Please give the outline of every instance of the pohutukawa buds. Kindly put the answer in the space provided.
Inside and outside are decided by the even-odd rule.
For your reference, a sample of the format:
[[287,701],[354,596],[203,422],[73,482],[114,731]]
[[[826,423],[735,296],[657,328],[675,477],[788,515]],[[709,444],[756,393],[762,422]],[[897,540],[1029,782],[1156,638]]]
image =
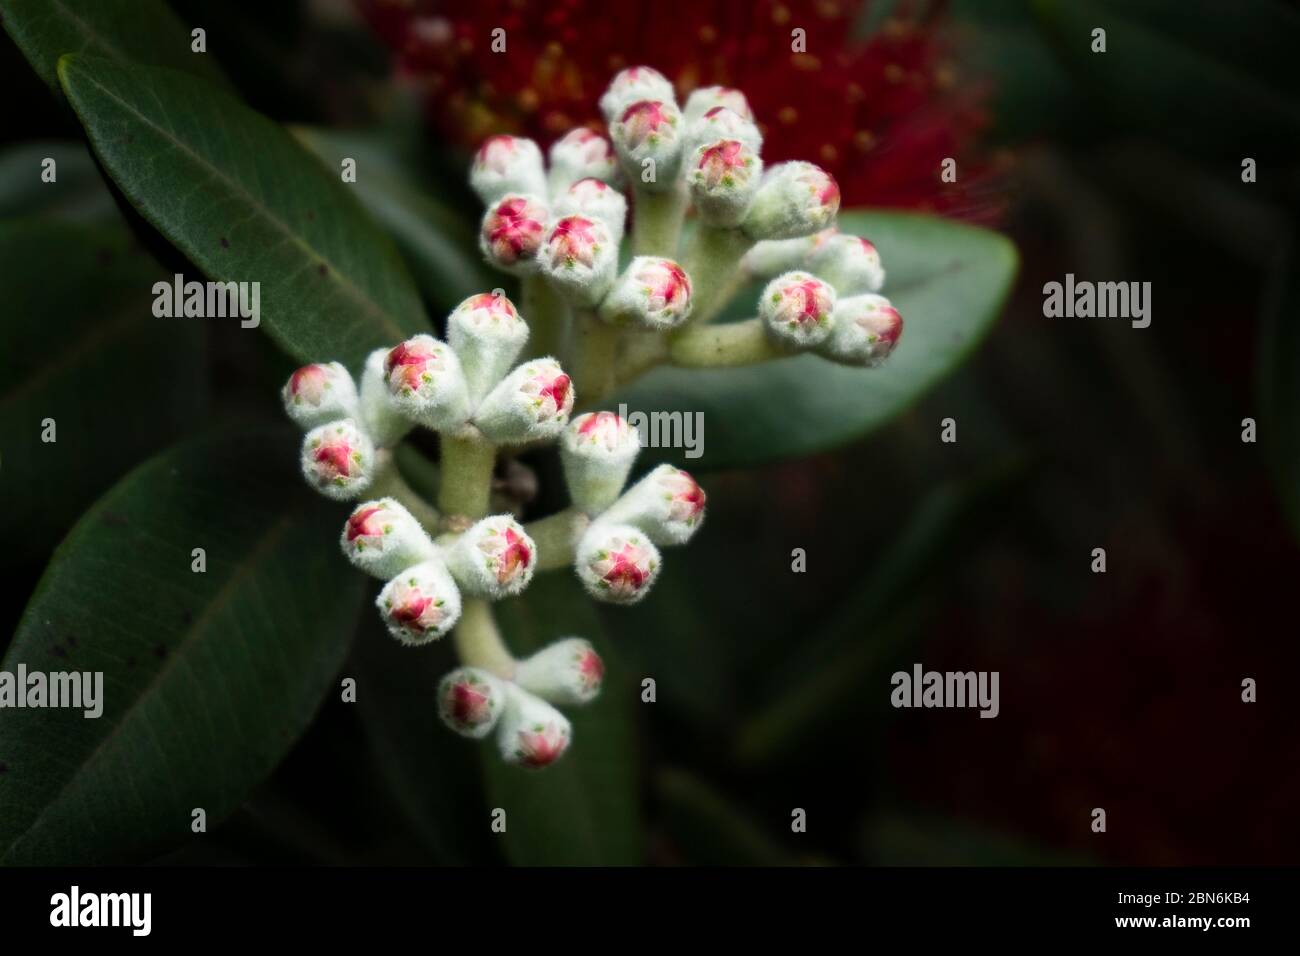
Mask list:
[[762,164],[752,149],[737,140],[721,140],[708,145],[702,145],[692,153],[687,174],[687,181],[693,202],[703,221],[713,226],[730,227],[740,223],[752,203],[760,183]]
[[807,259],[806,268],[832,285],[840,295],[846,296],[879,291],[884,284],[885,274],[878,251],[872,243],[863,238],[846,234],[837,234],[816,245]]
[[710,109],[702,115],[688,122],[684,139],[688,154],[700,146],[723,140],[736,140],[742,142],[756,155],[761,152],[763,139],[760,131],[750,118],[724,106],[718,106]]
[[392,498],[382,498],[363,503],[356,508],[345,523],[340,542],[343,552],[356,567],[378,578],[389,579],[411,566],[430,559],[436,554],[434,545],[420,524],[402,505]]
[[751,275],[766,278],[771,278],[789,271],[806,268],[808,259],[827,241],[839,232],[836,226],[832,226],[813,235],[781,240],[766,240],[758,242],[746,253],[743,262],[744,269]]
[[495,600],[522,592],[532,579],[536,562],[536,546],[522,526],[511,515],[495,515],[478,521],[462,534],[447,552],[446,559],[448,567],[463,593]]
[[457,355],[448,345],[427,334],[419,334],[398,345],[387,353],[384,363],[385,380],[391,402],[406,418],[434,429],[453,427],[464,422],[470,414],[467,383]]
[[688,472],[667,464],[658,466],[624,493],[605,515],[604,520],[631,525],[643,531],[651,541],[660,546],[680,545],[686,542],[698,531],[704,520],[706,500],[705,492]]
[[625,483],[640,446],[639,434],[620,416],[608,410],[582,414],[574,419],[564,431],[560,441],[560,456],[566,483],[573,505],[588,515],[598,514],[608,508],[618,497]]
[[323,494],[335,500],[348,500],[361,496],[373,479],[375,452],[370,438],[349,418],[320,425],[306,434],[302,444],[301,465],[303,476]]
[[481,225],[479,240],[481,249],[488,262],[502,270],[519,276],[536,269],[536,256],[542,244],[549,212],[544,202],[539,197],[511,192],[488,207]]
[[575,395],[571,380],[554,359],[547,357],[528,361],[514,370],[486,396],[474,416],[474,422],[488,439],[498,444],[512,444],[556,437],[566,425],[574,403]]
[[419,645],[441,638],[455,625],[461,614],[461,597],[451,576],[441,559],[435,558],[406,569],[391,579],[380,592],[376,604],[390,633],[403,644]]
[[579,638],[566,638],[550,645],[518,664],[515,673],[515,682],[521,687],[552,703],[563,704],[583,704],[591,701],[599,694],[604,676],[604,664],[589,641]]
[[563,714],[550,704],[512,683],[504,684],[507,703],[498,731],[498,743],[502,756],[507,762],[531,769],[539,769],[554,763],[568,748],[572,735],[571,724]]
[[657,70],[644,66],[633,66],[620,71],[613,79],[600,100],[600,107],[608,123],[613,123],[616,117],[631,103],[642,100],[654,100],[675,103],[675,92],[671,83]]
[[836,301],[836,291],[827,283],[807,272],[795,271],[776,277],[765,287],[758,303],[758,312],[768,331],[778,341],[798,349],[809,348],[827,339],[831,334],[834,323],[832,314]]
[[474,739],[483,739],[496,726],[507,705],[504,682],[482,669],[470,667],[460,667],[444,676],[440,682],[437,693],[439,717],[450,729],[463,736]]
[[477,151],[471,168],[470,183],[485,205],[489,205],[509,193],[519,193],[540,196],[546,195],[546,179],[542,155],[536,144],[532,140],[508,135],[496,135],[488,138]]
[[312,428],[336,419],[356,417],[358,413],[358,396],[354,380],[340,362],[310,364],[302,367],[292,374],[282,390],[282,396],[286,411],[292,420],[302,428]]
[[617,270],[618,244],[613,238],[610,228],[600,219],[571,215],[558,220],[552,227],[539,257],[540,269],[566,297],[579,304],[594,305],[605,295],[613,281]]
[[624,233],[628,203],[620,191],[595,178],[585,178],[577,181],[556,197],[553,206],[554,213],[557,217],[578,216],[602,221],[609,229],[613,242],[617,245]]
[[659,573],[661,561],[658,550],[644,533],[630,525],[599,521],[592,525],[579,541],[575,563],[578,576],[589,593],[597,599],[618,604],[633,604],[642,599],[649,591]]
[[471,402],[476,402],[501,380],[514,363],[528,339],[529,328],[509,298],[495,293],[482,293],[467,297],[448,316],[448,342],[459,360]]
[[606,138],[585,127],[578,127],[570,131],[551,145],[549,152],[550,169],[549,174],[549,185],[552,197],[559,195],[573,183],[586,178],[593,178],[612,185],[617,183],[619,171],[616,158],[609,142]]
[[690,93],[683,111],[683,116],[688,124],[702,117],[710,110],[720,107],[725,107],[742,117],[752,121],[753,115],[749,104],[743,92],[737,89],[721,86],[709,86],[696,89]]
[[838,299],[834,311],[834,327],[830,336],[818,349],[821,354],[839,363],[872,368],[882,363],[894,350],[901,336],[903,325],[902,318],[885,297],[868,293]]
[[[611,135],[617,153],[631,181],[652,192],[663,192],[673,188],[682,157],[683,141],[680,113],[671,101],[644,99],[628,105],[611,125]],[[646,160],[654,160],[654,178],[648,181],[642,175]]]
[[601,303],[600,314],[605,321],[618,325],[632,325],[649,330],[667,330],[682,324],[691,312],[692,284],[686,272],[673,260],[651,256],[641,256],[633,259]]
[[388,447],[395,444],[412,429],[414,423],[400,412],[390,401],[386,380],[385,363],[390,349],[380,348],[371,352],[367,358],[360,381],[360,410],[362,422],[366,431],[378,447]]
[[810,235],[830,225],[839,209],[841,191],[832,176],[812,163],[794,161],[768,166],[743,226],[745,231],[752,239],[786,239]]

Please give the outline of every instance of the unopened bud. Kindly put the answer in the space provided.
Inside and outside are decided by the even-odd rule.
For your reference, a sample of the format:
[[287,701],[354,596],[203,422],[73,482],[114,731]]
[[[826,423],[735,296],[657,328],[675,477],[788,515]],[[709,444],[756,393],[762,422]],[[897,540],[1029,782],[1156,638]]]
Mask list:
[[869,293],[838,299],[834,311],[834,327],[829,337],[817,350],[826,357],[843,364],[872,368],[882,363],[894,350],[901,336],[903,325],[902,318],[885,297]]
[[302,445],[301,462],[302,472],[307,481],[324,495],[336,500],[349,500],[360,496],[369,486],[373,478],[375,451],[370,439],[351,418],[320,425],[306,434]]
[[446,553],[447,566],[464,594],[495,600],[521,593],[532,579],[536,563],[536,546],[522,526],[511,515],[495,515],[478,521],[462,534]]
[[745,232],[753,239],[787,239],[810,235],[831,225],[839,208],[840,192],[835,180],[818,166],[806,162],[794,161],[768,166],[743,226]]
[[556,437],[567,423],[574,404],[575,396],[571,380],[555,359],[547,357],[528,361],[514,370],[485,397],[474,416],[474,422],[488,439],[497,444],[515,444]]
[[620,71],[613,79],[600,100],[600,107],[607,122],[613,123],[616,117],[631,103],[642,100],[655,100],[675,103],[675,91],[670,81],[654,68],[643,66],[633,66]]
[[437,553],[432,541],[416,519],[402,505],[392,498],[382,498],[361,504],[354,510],[345,523],[340,542],[344,555],[358,568],[378,578],[387,580],[409,567],[430,559]]
[[686,131],[684,138],[688,155],[701,146],[724,140],[734,140],[742,142],[756,155],[761,153],[764,138],[752,119],[724,106],[718,106],[710,109],[702,115],[686,122]]
[[630,525],[599,521],[591,526],[579,541],[575,563],[578,576],[589,593],[599,600],[626,605],[638,602],[648,593],[659,573],[661,561],[658,550],[644,533]]
[[593,178],[611,185],[617,184],[619,176],[618,164],[609,141],[604,137],[585,127],[578,127],[570,131],[551,145],[549,152],[549,181],[550,195],[554,198],[561,194],[574,183],[586,178]]
[[742,221],[753,201],[761,180],[762,162],[750,148],[738,140],[721,140],[708,145],[701,145],[692,155],[687,180],[692,200],[703,221],[711,226],[733,227]]
[[609,228],[601,219],[572,215],[558,220],[552,227],[539,257],[540,269],[565,297],[581,305],[594,305],[601,300],[613,282],[617,270],[618,246]]
[[434,429],[450,428],[463,423],[469,415],[468,385],[457,355],[447,344],[427,334],[419,334],[389,350],[384,361],[385,382],[392,405],[408,419]]
[[[680,114],[673,102],[647,99],[629,104],[611,125],[611,136],[617,153],[629,178],[650,192],[663,192],[672,189],[681,163],[683,145],[683,132]],[[641,174],[647,160],[653,161],[655,174],[652,180],[646,180]]]
[[439,716],[446,726],[460,735],[474,739],[481,739],[488,735],[497,724],[505,710],[507,701],[504,682],[482,669],[471,667],[460,667],[444,676],[439,685],[437,693]]
[[515,682],[524,689],[550,702],[557,704],[585,704],[599,695],[604,675],[604,664],[589,641],[577,637],[563,639],[544,648],[517,665],[515,673]]
[[540,196],[546,195],[546,179],[542,155],[535,142],[529,139],[505,135],[496,135],[488,138],[477,151],[471,169],[470,184],[485,205],[490,205],[508,193],[519,193]]
[[806,349],[825,341],[830,335],[834,324],[833,311],[836,300],[835,290],[827,283],[807,272],[796,271],[783,274],[770,281],[764,289],[758,301],[758,312],[768,331],[777,341],[797,349]]
[[563,714],[550,704],[513,683],[505,683],[507,703],[498,731],[498,744],[503,758],[509,763],[532,769],[541,769],[555,762],[568,748],[572,735],[571,724]]
[[649,330],[667,330],[682,324],[691,312],[692,286],[689,276],[676,262],[662,257],[642,256],[633,259],[602,302],[599,315],[606,321],[616,325],[630,325]]
[[668,464],[658,466],[625,492],[606,514],[603,520],[631,525],[643,531],[651,541],[660,546],[680,545],[687,541],[698,531],[704,520],[707,495],[689,473]]
[[365,429],[378,447],[389,447],[395,444],[411,430],[414,423],[403,415],[390,401],[386,379],[385,364],[390,348],[381,348],[372,351],[367,358],[360,381],[360,410]]
[[539,197],[510,192],[489,206],[482,221],[479,238],[480,248],[488,262],[497,268],[515,275],[525,275],[536,269],[536,257],[544,238],[548,209]]
[[808,260],[825,242],[838,233],[838,229],[833,226],[812,235],[782,240],[765,240],[757,242],[746,254],[743,261],[744,271],[753,276],[769,279],[786,272],[806,268]]
[[720,107],[728,108],[741,117],[752,121],[753,113],[743,92],[737,89],[721,86],[699,87],[690,93],[683,111],[684,117],[689,124],[704,116],[708,111]]
[[620,416],[610,411],[587,412],[574,419],[564,431],[560,441],[560,457],[571,500],[578,509],[589,515],[595,515],[607,509],[619,496],[640,447],[639,433]]
[[552,207],[555,217],[577,216],[601,221],[608,227],[614,244],[620,242],[624,232],[627,212],[627,202],[622,193],[599,179],[585,178],[575,182],[565,191],[557,196]]
[[376,602],[390,634],[405,645],[420,645],[441,638],[455,625],[461,615],[461,597],[451,576],[440,558],[434,558],[406,569],[389,581],[381,591]]
[[807,260],[806,268],[832,285],[840,296],[845,296],[878,292],[885,282],[885,274],[878,251],[872,243],[861,237],[845,234],[839,234],[830,237],[813,249]]
[[330,421],[358,416],[358,396],[354,381],[341,362],[311,364],[301,367],[292,374],[282,390],[282,396],[286,411],[292,420],[302,428],[313,428]]
[[474,294],[463,301],[449,314],[447,325],[448,342],[456,355],[465,378],[471,404],[475,403],[498,383],[514,363],[527,341],[529,332],[528,326],[508,297],[495,293]]

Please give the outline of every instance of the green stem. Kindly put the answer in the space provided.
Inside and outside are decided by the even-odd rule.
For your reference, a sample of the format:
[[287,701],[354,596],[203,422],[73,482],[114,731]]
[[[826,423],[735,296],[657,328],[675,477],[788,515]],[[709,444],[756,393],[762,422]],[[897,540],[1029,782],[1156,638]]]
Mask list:
[[775,343],[769,337],[760,318],[753,318],[740,322],[691,328],[676,336],[670,343],[670,359],[676,366],[696,368],[743,366],[785,357],[797,353]]
[[691,278],[693,294],[691,313],[687,321],[691,326],[708,322],[725,306],[745,279],[740,263],[746,252],[753,247],[754,242],[738,229],[712,226],[701,223],[695,232],[684,255],[683,267]]
[[687,196],[680,182],[665,191],[650,192],[639,182],[634,185],[634,223],[632,239],[633,254],[657,256],[675,259],[679,235],[687,204]]
[[530,338],[527,354],[534,357],[559,355],[565,341],[570,315],[569,307],[557,294],[551,283],[541,273],[535,273],[522,279],[523,301],[523,316],[530,328]]
[[467,666],[481,668],[497,676],[507,680],[513,679],[516,662],[502,640],[490,604],[485,600],[477,598],[468,598],[463,601],[461,617],[453,630],[453,640],[460,662]]
[[460,525],[475,521],[488,515],[492,474],[497,448],[470,424],[455,432],[444,432],[441,437],[441,482],[439,487],[438,506],[445,516],[444,524]]
[[374,497],[390,497],[401,503],[432,536],[437,534],[441,518],[441,514],[407,483],[400,471],[395,460],[390,459],[377,475],[370,490]]
[[572,564],[575,556],[577,542],[590,523],[590,518],[573,507],[525,525],[526,530],[537,548],[537,560],[536,569],[540,571],[558,569]]
[[615,370],[615,386],[620,386],[634,380],[646,372],[668,360],[669,354],[668,340],[661,332],[629,332],[624,339],[623,348],[616,361]]
[[616,360],[620,341],[620,331],[599,319],[591,309],[575,310],[575,338],[573,344],[574,363],[572,371],[577,395],[587,407],[598,403],[612,391],[615,385]]

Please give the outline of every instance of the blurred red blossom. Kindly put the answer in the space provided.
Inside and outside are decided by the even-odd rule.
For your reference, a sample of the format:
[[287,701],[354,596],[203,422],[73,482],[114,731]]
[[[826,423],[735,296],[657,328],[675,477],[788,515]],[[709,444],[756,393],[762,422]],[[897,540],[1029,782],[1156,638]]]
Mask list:
[[[597,100],[614,73],[625,66],[647,63],[669,76],[682,98],[699,85],[724,85],[743,89],[765,134],[764,160],[810,159],[829,170],[840,183],[847,204],[923,209],[981,222],[997,218],[999,208],[977,137],[987,124],[985,81],[960,73],[942,4],[900,2],[864,37],[854,33],[871,3],[848,0],[667,0],[635,5],[576,0],[529,3],[524,0],[482,0],[472,3],[441,3],[436,0],[357,0],[370,23],[396,53],[399,74],[422,91],[431,120],[450,139],[471,147],[493,132],[529,135],[545,146],[577,125],[601,129]],[[945,157],[957,161],[958,183],[942,183],[939,170]],[[792,30],[804,30],[807,52],[792,52]],[[503,29],[507,52],[492,52],[494,30]]]

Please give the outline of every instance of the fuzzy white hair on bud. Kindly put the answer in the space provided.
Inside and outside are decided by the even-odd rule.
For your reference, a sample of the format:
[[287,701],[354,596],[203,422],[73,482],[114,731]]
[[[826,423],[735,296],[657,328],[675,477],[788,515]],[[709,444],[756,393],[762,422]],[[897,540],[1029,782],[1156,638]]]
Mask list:
[[447,323],[448,342],[458,359],[465,379],[471,405],[476,405],[502,378],[513,365],[528,339],[529,331],[527,324],[509,298],[494,292],[475,294],[465,299],[450,313]]
[[745,232],[753,239],[791,239],[819,232],[832,224],[840,206],[840,190],[833,177],[815,164],[799,161],[791,161],[769,166],[766,170],[749,211],[742,225]]
[[581,638],[574,637],[558,640],[517,664],[514,677],[520,687],[554,704],[585,704],[599,696],[604,676],[604,664],[590,642]]
[[561,436],[559,451],[567,488],[574,506],[588,515],[599,514],[616,501],[626,481],[640,448],[639,433],[615,412],[598,411],[581,414],[572,421]]
[[282,397],[287,414],[296,424],[305,429],[313,428],[331,421],[358,417],[358,393],[352,377],[340,362],[309,364],[298,369],[291,375],[282,390]]
[[882,364],[895,349],[901,337],[904,321],[888,299],[879,295],[867,293],[861,295],[839,298],[835,306],[834,327],[829,338],[817,348],[820,353],[831,360],[844,364],[861,367],[874,367]]
[[378,447],[390,447],[402,439],[413,428],[414,423],[406,417],[391,403],[386,383],[385,362],[390,349],[382,348],[372,351],[368,356],[361,376],[359,394],[360,415],[365,429]]
[[640,601],[650,590],[660,571],[661,559],[658,550],[645,533],[630,525],[603,520],[594,523],[580,539],[576,551],[575,567],[580,581],[594,598],[611,603],[627,605]]
[[690,314],[693,290],[691,280],[685,271],[673,260],[651,256],[640,256],[633,259],[602,302],[599,311],[601,318],[614,325],[627,325],[654,331],[662,331],[674,328],[684,323]]
[[616,244],[621,241],[625,228],[627,212],[627,201],[619,190],[596,178],[584,178],[575,182],[555,198],[553,205],[553,213],[558,218],[573,216],[600,220],[608,227],[612,240]]
[[350,562],[361,570],[375,577],[388,580],[407,568],[433,558],[436,553],[435,546],[418,521],[396,500],[388,497],[362,503],[354,510],[345,523],[340,539],[341,548]]
[[692,200],[704,223],[718,227],[734,227],[742,221],[753,202],[761,181],[762,163],[754,151],[739,140],[720,140],[697,148],[691,157],[687,172],[687,183]]
[[522,526],[511,515],[494,515],[480,520],[466,530],[446,552],[447,566],[464,594],[495,600],[521,593],[531,581],[536,565],[536,546]]
[[508,193],[488,207],[482,220],[479,235],[479,245],[485,259],[493,266],[508,273],[523,276],[536,271],[536,257],[544,239],[549,210],[544,201],[537,196],[518,193]]
[[612,124],[628,105],[641,100],[656,100],[675,104],[675,91],[671,82],[658,71],[648,66],[633,66],[621,70],[612,80],[600,100],[599,106],[607,122]]
[[698,531],[704,521],[707,496],[696,480],[687,472],[667,463],[658,466],[625,492],[603,516],[601,521],[618,522],[638,528],[655,544],[662,546],[683,545]]
[[829,284],[807,272],[793,271],[771,280],[764,289],[758,301],[758,313],[768,332],[776,341],[796,349],[808,349],[825,341],[831,334],[834,324],[835,290]]
[[549,163],[548,184],[552,198],[556,198],[570,188],[572,184],[583,179],[592,178],[613,186],[619,182],[619,167],[610,142],[603,136],[585,127],[578,127],[570,131],[551,145],[549,152]]
[[473,739],[481,739],[487,736],[498,723],[507,706],[506,683],[484,670],[472,667],[460,667],[445,675],[439,683],[437,695],[439,717],[447,727],[459,735]]
[[830,237],[811,251],[806,262],[806,268],[835,287],[838,294],[845,296],[879,292],[885,282],[885,274],[879,253],[874,245],[864,238],[847,234],[839,234]]
[[552,705],[513,683],[506,683],[504,687],[506,695],[506,707],[498,727],[498,744],[502,757],[506,762],[530,769],[541,769],[555,762],[568,749],[572,736],[571,724],[565,716]]
[[[682,158],[684,129],[679,111],[671,101],[651,100],[647,99],[633,102],[622,111],[611,125],[610,130],[616,152],[628,177],[652,192],[665,192],[674,188]],[[640,174],[647,160],[653,161],[656,174],[652,181],[646,182]]]
[[601,219],[577,215],[568,215],[555,222],[549,231],[545,245],[539,255],[539,265],[542,272],[564,297],[577,304],[589,306],[594,305],[602,299],[613,282],[617,271],[618,247],[610,229]]
[[436,430],[453,428],[464,423],[470,412],[468,384],[457,354],[450,346],[428,334],[418,334],[389,350],[384,360],[384,379],[390,403],[406,418]]
[[752,120],[724,106],[716,106],[697,118],[686,120],[685,147],[688,156],[692,154],[698,147],[723,140],[735,140],[741,142],[757,156],[761,153],[763,138],[761,132]]
[[373,480],[375,464],[375,449],[370,439],[353,419],[343,419],[315,427],[304,436],[301,452],[301,469],[306,480],[324,495],[335,500],[349,500],[361,496]]
[[689,94],[683,111],[683,115],[688,124],[697,120],[713,109],[723,107],[748,120],[753,120],[753,113],[743,92],[737,89],[723,86],[708,86],[695,89]]
[[494,135],[485,140],[476,153],[470,172],[470,184],[485,205],[490,205],[508,193],[519,193],[540,196],[546,195],[547,187],[543,158],[537,144],[529,139],[507,135]]
[[515,444],[544,439],[552,439],[559,435],[567,423],[574,404],[575,395],[571,380],[554,358],[546,357],[525,362],[503,379],[484,399],[475,413],[473,421],[489,440],[498,444]]
[[838,233],[838,229],[833,226],[817,233],[792,239],[758,241],[744,256],[742,266],[749,275],[769,279],[786,272],[806,268],[809,257],[814,254],[821,245]]
[[392,578],[379,593],[376,604],[391,635],[406,646],[418,646],[441,638],[458,622],[461,612],[461,596],[442,559],[436,557],[406,569]]

